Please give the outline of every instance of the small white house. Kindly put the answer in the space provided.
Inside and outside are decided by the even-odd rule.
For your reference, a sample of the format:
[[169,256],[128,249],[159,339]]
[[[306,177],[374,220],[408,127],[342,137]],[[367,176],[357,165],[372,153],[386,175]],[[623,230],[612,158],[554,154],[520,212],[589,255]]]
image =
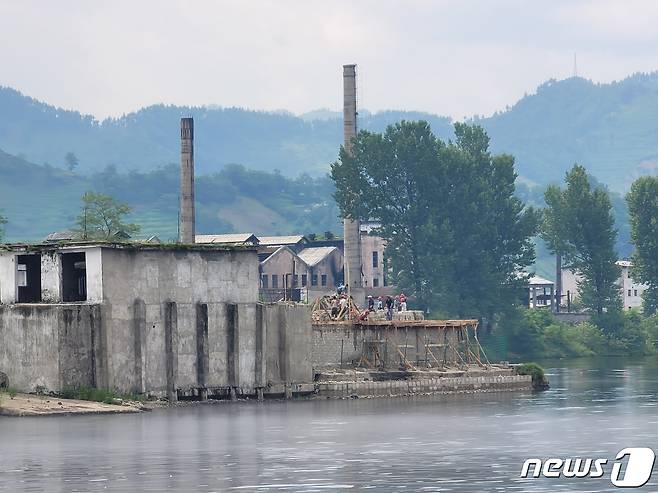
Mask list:
[[[632,262],[627,260],[620,260],[615,263],[620,267],[621,275],[618,282],[624,310],[641,309],[642,305],[642,295],[647,288],[645,284],[638,282],[631,277]],[[579,298],[579,287],[578,285],[582,278],[580,274],[569,269],[563,269],[562,274],[562,295],[568,295],[571,301],[573,301]]]

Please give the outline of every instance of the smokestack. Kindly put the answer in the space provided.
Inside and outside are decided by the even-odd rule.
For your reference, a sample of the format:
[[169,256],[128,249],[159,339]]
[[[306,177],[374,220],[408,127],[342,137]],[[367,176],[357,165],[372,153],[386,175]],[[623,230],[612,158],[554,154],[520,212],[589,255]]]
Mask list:
[[195,209],[194,186],[194,125],[193,118],[181,118],[181,178],[179,224],[179,242],[187,244],[195,243]]
[[[363,287],[362,278],[362,266],[360,230],[360,221],[344,218],[344,260],[345,284],[353,290],[358,290]],[[349,154],[352,149],[352,140],[357,134],[357,112],[356,89],[356,65],[343,65],[344,106],[343,110],[344,124],[344,147]],[[363,293],[354,293],[352,297],[356,297]]]

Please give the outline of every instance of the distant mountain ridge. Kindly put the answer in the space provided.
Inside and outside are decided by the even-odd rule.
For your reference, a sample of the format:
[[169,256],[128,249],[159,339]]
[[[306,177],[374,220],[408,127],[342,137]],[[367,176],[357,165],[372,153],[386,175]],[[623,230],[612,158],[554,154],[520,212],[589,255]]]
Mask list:
[[[196,121],[196,159],[199,173],[214,173],[233,162],[258,170],[279,170],[290,177],[303,173],[320,176],[327,172],[330,163],[336,159],[342,139],[342,127],[339,113],[323,109],[297,116],[283,112],[265,112],[237,108],[189,107],[154,105],[119,118],[99,121],[74,111],[62,110],[28,97],[10,88],[0,88],[0,148],[11,154],[26,157],[29,161],[63,167],[65,153],[72,152],[80,159],[80,173],[97,172],[112,164],[119,170],[148,171],[179,160],[178,124],[180,116],[193,116]],[[516,156],[518,173],[528,182],[542,185],[561,180],[566,170],[575,162],[585,165],[590,173],[612,188],[622,192],[640,174],[656,174],[658,167],[658,73],[633,75],[619,82],[599,85],[581,78],[545,82],[533,94],[525,96],[510,108],[486,118],[475,118],[470,120],[485,127],[490,135],[494,152],[507,152]],[[395,121],[422,119],[429,121],[435,133],[443,139],[453,138],[452,123],[449,118],[421,112],[387,111],[372,113],[362,109],[358,122],[359,128],[380,131]]]

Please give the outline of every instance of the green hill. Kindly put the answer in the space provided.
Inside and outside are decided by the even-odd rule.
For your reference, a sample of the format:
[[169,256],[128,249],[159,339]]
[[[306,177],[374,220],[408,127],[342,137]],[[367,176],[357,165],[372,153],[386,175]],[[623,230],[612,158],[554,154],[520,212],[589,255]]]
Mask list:
[[[48,166],[36,165],[0,151],[0,211],[10,220],[6,226],[6,236],[8,241],[38,241],[52,231],[70,228],[79,212],[82,194],[87,190],[105,192],[133,206],[132,220],[143,226],[141,236],[156,234],[163,240],[176,238],[177,232],[179,168],[173,164],[147,172],[120,173],[113,167],[88,175],[82,176]],[[277,173],[249,170],[237,165],[230,165],[212,175],[199,175],[196,180],[197,226],[198,233],[214,233],[238,231],[253,231],[262,234],[284,234],[296,232],[321,232],[329,230],[338,231],[340,227],[337,208],[332,198],[333,186],[328,178],[312,178],[305,176],[293,179]]]
[[[277,169],[287,176],[296,176],[303,172],[322,177],[335,157],[342,138],[340,114],[327,110],[317,110],[298,117],[291,114],[254,111],[236,108],[151,106],[117,119],[98,121],[74,111],[65,111],[27,97],[12,89],[0,87],[0,148],[36,163],[49,163],[56,167],[63,167],[65,153],[74,152],[80,161],[80,172],[84,174],[98,172],[113,164],[119,171],[148,171],[178,160],[178,124],[180,116],[192,116],[196,118],[197,166],[200,173],[211,174],[231,163],[240,163],[251,169],[270,171]],[[596,84],[581,78],[547,82],[509,108],[486,118],[472,119],[485,127],[492,138],[492,149],[496,152],[508,152],[516,156],[518,169],[522,177],[532,183],[543,184],[561,180],[565,171],[575,162],[585,165],[589,172],[614,189],[624,191],[634,178],[642,174],[655,174],[658,164],[658,73],[634,75],[612,84]],[[451,119],[423,112],[387,111],[372,114],[362,109],[359,118],[359,127],[379,131],[399,119],[424,119],[429,121],[435,133],[444,139],[452,136]]]

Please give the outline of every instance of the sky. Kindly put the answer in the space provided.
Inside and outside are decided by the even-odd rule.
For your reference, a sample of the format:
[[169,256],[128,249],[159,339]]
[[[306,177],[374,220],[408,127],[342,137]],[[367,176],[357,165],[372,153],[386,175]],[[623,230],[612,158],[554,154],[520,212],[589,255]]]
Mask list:
[[39,100],[102,118],[121,115],[155,103],[232,106],[266,110],[286,110],[297,114],[320,108],[341,109],[342,64],[357,63],[359,105],[372,111],[387,109],[422,110],[459,119],[505,109],[549,78],[562,79],[573,75],[576,52],[578,75],[600,82],[619,80],[635,72],[651,72],[658,69],[658,3],[651,0],[495,0],[225,0],[115,0],[102,2],[83,0],[0,0],[0,85],[12,87]]

